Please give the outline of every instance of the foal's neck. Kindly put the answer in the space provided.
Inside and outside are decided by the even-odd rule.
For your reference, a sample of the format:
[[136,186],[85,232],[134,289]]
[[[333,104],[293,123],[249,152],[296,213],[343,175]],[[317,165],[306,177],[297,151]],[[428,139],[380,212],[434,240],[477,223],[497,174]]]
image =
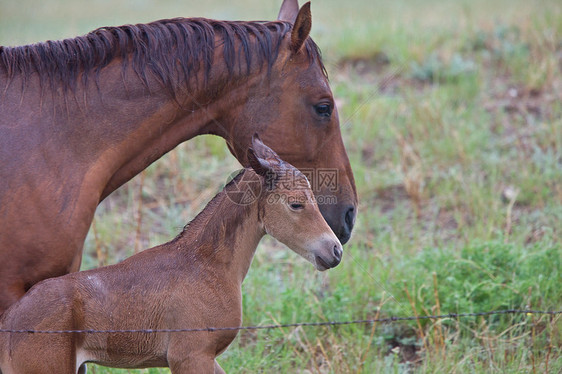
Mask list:
[[[208,267],[212,267],[214,271],[224,271],[241,284],[249,269],[258,243],[265,234],[259,211],[260,203],[260,179],[252,170],[245,169],[217,195],[209,202],[202,212],[186,225],[183,231],[172,243],[180,243],[180,247],[190,257],[191,263],[197,266],[202,265]],[[257,198],[250,201],[244,201],[244,192]]]

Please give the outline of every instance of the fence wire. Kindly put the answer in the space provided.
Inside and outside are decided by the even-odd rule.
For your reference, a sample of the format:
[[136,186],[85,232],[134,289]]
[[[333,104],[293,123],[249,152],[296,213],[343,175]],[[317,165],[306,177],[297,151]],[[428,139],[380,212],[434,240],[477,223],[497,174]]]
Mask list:
[[534,315],[549,315],[553,316],[562,314],[562,310],[547,311],[537,310],[529,310],[509,309],[507,310],[500,310],[483,312],[465,313],[453,313],[437,315],[399,317],[395,316],[383,318],[367,319],[363,319],[343,321],[304,322],[296,323],[276,324],[234,327],[216,327],[194,328],[162,329],[120,329],[98,330],[93,329],[75,330],[45,330],[23,329],[0,329],[0,333],[49,334],[109,334],[142,333],[148,334],[157,333],[207,332],[227,331],[258,330],[267,330],[283,328],[302,327],[340,326],[345,325],[383,323],[392,323],[400,321],[427,320],[456,319],[470,317],[475,317],[497,315],[517,314]]

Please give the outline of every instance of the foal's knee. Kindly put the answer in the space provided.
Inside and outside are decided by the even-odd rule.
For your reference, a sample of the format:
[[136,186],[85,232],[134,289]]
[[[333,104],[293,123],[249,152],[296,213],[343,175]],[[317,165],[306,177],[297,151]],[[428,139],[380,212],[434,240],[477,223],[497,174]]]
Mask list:
[[214,373],[217,374],[225,374],[225,372],[222,368],[218,363],[216,360],[214,361],[215,365]]
[[21,298],[25,295],[26,290],[24,284],[18,285],[14,285],[6,287],[2,287],[5,289],[0,292],[0,316],[13,304],[17,302]]
[[180,360],[175,361],[169,359],[169,364],[170,370],[172,374],[202,374],[225,373],[216,362],[213,357],[205,354],[191,354],[187,357],[184,357]]

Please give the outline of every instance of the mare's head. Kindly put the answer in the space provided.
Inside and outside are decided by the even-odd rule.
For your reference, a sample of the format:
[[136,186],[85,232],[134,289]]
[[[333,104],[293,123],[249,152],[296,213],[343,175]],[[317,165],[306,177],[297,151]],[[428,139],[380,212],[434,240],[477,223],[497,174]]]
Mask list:
[[262,192],[259,197],[259,216],[265,231],[272,236],[315,265],[316,269],[322,271],[335,267],[340,263],[342,256],[342,245],[322,216],[320,212],[310,185],[306,176],[293,166],[281,160],[277,154],[254,136],[252,140],[252,147],[248,149],[248,160],[251,167],[260,177],[262,184]]
[[357,197],[353,174],[341,135],[338,113],[318,48],[309,36],[311,25],[310,2],[299,9],[297,0],[284,0],[278,17],[285,30],[274,62],[270,69],[263,68],[261,73],[249,77],[247,84],[248,92],[239,92],[245,99],[235,113],[231,113],[227,120],[233,124],[225,137],[231,151],[243,165],[248,166],[246,151],[254,133],[258,132],[262,140],[276,151],[282,159],[298,168],[308,176],[322,215],[342,243],[349,241],[357,210]]

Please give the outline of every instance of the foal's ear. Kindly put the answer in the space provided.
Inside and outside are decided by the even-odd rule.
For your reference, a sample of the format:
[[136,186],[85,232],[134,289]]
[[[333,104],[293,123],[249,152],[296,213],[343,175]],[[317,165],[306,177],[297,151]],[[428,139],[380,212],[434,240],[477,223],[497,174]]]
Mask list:
[[276,153],[262,142],[256,133],[252,138],[252,145],[248,148],[247,157],[249,163],[253,170],[260,176],[264,177],[267,188],[272,189],[277,179],[276,170],[282,162]]
[[266,160],[258,156],[253,148],[248,148],[247,158],[250,166],[257,174],[265,177],[268,173],[272,173],[273,169],[272,165]]
[[264,184],[268,190],[274,189],[275,184],[276,179],[277,181],[277,175],[275,172],[274,167],[269,161],[262,158],[258,156],[253,148],[249,148],[247,156],[249,163],[251,167],[256,173],[264,178]]
[[275,164],[279,165],[282,161],[275,151],[274,151],[269,147],[262,142],[258,134],[256,132],[252,137],[251,143],[251,147],[256,155],[260,158],[267,160],[271,165]]
[[308,2],[303,5],[299,11],[295,21],[291,34],[291,45],[290,47],[293,53],[298,53],[303,46],[310,33],[312,23],[311,18],[310,2]]

